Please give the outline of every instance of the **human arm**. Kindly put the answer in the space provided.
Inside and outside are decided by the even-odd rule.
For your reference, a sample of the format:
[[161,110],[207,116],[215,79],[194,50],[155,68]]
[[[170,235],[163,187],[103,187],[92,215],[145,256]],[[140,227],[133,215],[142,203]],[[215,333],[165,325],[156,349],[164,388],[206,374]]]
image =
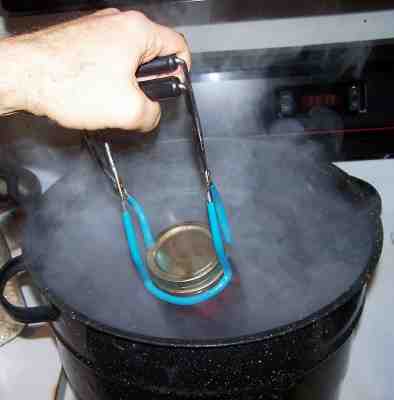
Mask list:
[[69,128],[93,130],[108,128],[148,131],[152,129],[158,124],[160,117],[160,104],[151,101],[141,92],[134,74],[140,65],[157,57],[176,53],[190,65],[190,54],[184,37],[169,28],[156,24],[139,12],[120,12],[115,9],[108,9],[97,13],[34,33],[3,39],[0,44],[0,116],[20,110],[42,116],[46,116]]

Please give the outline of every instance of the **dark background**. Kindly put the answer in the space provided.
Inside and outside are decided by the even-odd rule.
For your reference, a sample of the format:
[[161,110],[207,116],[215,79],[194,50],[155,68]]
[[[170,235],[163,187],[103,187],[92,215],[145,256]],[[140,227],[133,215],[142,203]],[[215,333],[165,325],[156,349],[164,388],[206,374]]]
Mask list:
[[34,14],[35,13],[77,10],[114,6],[124,8],[142,9],[149,15],[160,14],[169,22],[185,24],[247,20],[259,18],[274,18],[298,16],[307,16],[354,12],[383,10],[394,8],[393,0],[280,0],[182,0],[181,0],[2,0],[3,7],[8,11],[14,13]]

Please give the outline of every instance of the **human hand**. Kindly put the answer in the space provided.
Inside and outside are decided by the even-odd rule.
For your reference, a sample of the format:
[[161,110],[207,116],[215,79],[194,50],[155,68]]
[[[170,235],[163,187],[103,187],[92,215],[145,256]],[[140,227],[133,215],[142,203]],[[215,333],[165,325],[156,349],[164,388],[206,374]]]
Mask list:
[[190,65],[190,52],[183,36],[168,28],[154,23],[142,14],[134,11],[124,12],[114,9],[108,9],[48,29],[21,36],[6,39],[4,44],[8,50],[0,54],[11,54],[11,58],[18,63],[18,53],[21,57],[16,78],[20,81],[16,97],[20,101],[17,108],[39,115],[48,117],[69,128],[92,130],[108,128],[148,131],[156,127],[160,119],[160,107],[158,103],[150,101],[142,92],[135,77],[135,73],[140,64],[148,62],[159,56],[176,54]]

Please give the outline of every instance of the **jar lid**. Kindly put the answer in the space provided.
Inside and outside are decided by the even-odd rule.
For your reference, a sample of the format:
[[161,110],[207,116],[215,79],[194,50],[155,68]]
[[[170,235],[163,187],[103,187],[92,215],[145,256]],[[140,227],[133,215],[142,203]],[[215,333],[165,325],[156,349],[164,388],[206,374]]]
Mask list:
[[220,279],[223,274],[223,270],[217,259],[215,251],[212,244],[211,234],[207,226],[197,223],[186,223],[173,226],[161,233],[158,237],[156,244],[147,254],[147,260],[152,279],[161,289],[173,294],[180,295],[192,295],[200,293],[210,288]]

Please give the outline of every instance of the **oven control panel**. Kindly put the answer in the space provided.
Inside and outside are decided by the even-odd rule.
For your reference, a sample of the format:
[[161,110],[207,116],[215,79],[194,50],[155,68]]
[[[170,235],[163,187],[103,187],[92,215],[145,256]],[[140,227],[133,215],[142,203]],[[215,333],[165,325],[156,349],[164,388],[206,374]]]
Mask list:
[[350,114],[351,115],[363,114],[367,112],[368,108],[368,94],[367,83],[362,81],[355,81],[353,82],[347,82],[324,85],[312,85],[288,87],[280,88],[277,93],[277,102],[278,116],[282,118],[294,117],[300,115],[307,115],[314,107],[327,107],[334,110],[342,115]]

